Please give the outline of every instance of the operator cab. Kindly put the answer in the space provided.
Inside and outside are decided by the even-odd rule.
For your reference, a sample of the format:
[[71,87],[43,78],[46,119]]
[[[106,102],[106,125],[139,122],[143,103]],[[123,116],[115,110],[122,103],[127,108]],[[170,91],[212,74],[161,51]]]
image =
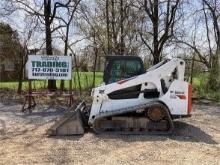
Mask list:
[[140,57],[136,56],[106,56],[106,59],[104,72],[103,79],[105,84],[108,84],[119,81],[120,80],[125,79],[139,75],[145,73],[143,62]]

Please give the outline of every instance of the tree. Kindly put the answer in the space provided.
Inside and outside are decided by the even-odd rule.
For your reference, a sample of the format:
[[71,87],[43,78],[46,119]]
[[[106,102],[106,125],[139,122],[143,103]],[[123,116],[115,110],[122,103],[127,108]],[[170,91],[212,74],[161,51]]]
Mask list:
[[[205,20],[206,29],[207,39],[209,47],[210,57],[210,69],[209,80],[207,85],[210,89],[215,90],[216,90],[220,89],[220,84],[219,86],[218,78],[220,71],[219,72],[220,66],[219,68],[220,50],[220,22],[219,24],[220,16],[219,14],[220,10],[220,4],[215,0],[213,1],[203,0],[203,9]],[[210,32],[211,30],[214,34],[215,49],[212,48],[211,45],[212,44],[210,38]],[[209,22],[210,19],[212,23],[212,29],[210,29]]]
[[[22,47],[21,45],[17,31],[12,29],[10,25],[4,23],[0,23],[0,57],[1,65],[6,66],[4,65],[8,63],[12,64],[13,67],[14,65],[13,72],[16,73],[16,78],[19,73],[17,70],[21,64],[21,60],[19,55],[21,47]],[[4,71],[4,66],[3,69],[2,67],[3,74],[7,74]]]
[[165,1],[155,0],[146,0],[142,1],[139,1],[139,6],[141,10],[145,12],[146,16],[142,20],[142,27],[140,32],[139,33],[141,37],[142,41],[149,50],[151,53],[153,57],[153,62],[154,64],[158,63],[161,59],[161,55],[165,44],[166,43],[170,40],[171,40],[174,35],[175,29],[175,25],[179,18],[177,14],[180,4],[180,0],[174,0],[176,1],[169,0]]
[[96,0],[94,6],[91,7],[85,4],[81,4],[80,18],[78,20],[78,26],[81,32],[81,34],[87,38],[88,44],[94,43],[94,31],[96,38],[96,43],[98,46],[99,51],[98,60],[100,55],[100,54],[105,55],[138,55],[142,44],[138,41],[137,36],[138,18],[139,16],[137,12],[133,7],[134,0],[130,0],[126,1],[123,0],[119,1],[114,0],[112,1]]
[[[62,26],[55,27],[54,20],[61,19],[63,18],[57,17],[57,11],[67,7],[71,2],[71,0],[67,0],[63,2],[55,1],[57,2],[51,2],[51,0],[44,0],[42,4],[38,1],[34,0],[28,1],[30,0],[10,0],[5,2],[7,3],[7,8],[3,8],[7,11],[23,10],[27,14],[31,16],[36,17],[40,23],[44,25],[44,29],[43,29],[45,33],[46,53],[48,55],[53,55],[52,38],[52,33],[54,32]],[[52,91],[56,90],[56,81],[54,80],[48,80],[48,88],[51,92]]]
[[[71,23],[73,20],[74,15],[81,0],[74,0],[74,1],[69,3],[69,4],[65,6],[67,12],[65,14],[66,19],[62,18],[62,16],[60,15],[57,16],[57,19],[59,19],[60,25],[56,28],[62,27],[60,34],[61,34],[61,39],[63,40],[64,44],[64,55],[66,56],[68,52],[69,38],[69,33],[71,25]],[[65,81],[61,80],[60,87],[60,88],[63,92],[64,88],[64,82]],[[65,28],[65,32],[63,32],[62,28]],[[62,15],[64,15],[64,12],[62,12]]]
[[20,37],[22,41],[21,44],[19,53],[19,57],[21,60],[19,70],[19,80],[17,92],[19,94],[21,94],[22,90],[22,84],[24,76],[25,66],[27,62],[28,58],[28,54],[29,52],[28,47],[31,46],[31,42],[30,41],[34,34],[38,23],[33,19],[28,19],[28,17],[25,21],[24,25],[25,25],[24,31],[22,33],[22,37]]
[[[191,58],[197,61],[204,64],[209,72],[209,76],[207,86],[208,89],[216,90],[220,89],[218,80],[219,72],[219,58],[220,54],[219,50],[220,46],[220,28],[219,19],[220,17],[218,13],[220,12],[220,7],[217,1],[199,0],[201,1],[197,1],[197,6],[193,9],[192,13],[188,13],[188,20],[184,21],[192,23],[187,25],[189,26],[185,27],[186,34],[183,34],[176,38],[174,42],[186,45],[192,49],[194,53],[198,58],[197,59]],[[195,29],[189,28],[189,27],[195,26]],[[189,21],[189,17],[193,19]]]
[[[45,23],[46,43],[46,51],[47,55],[53,55],[52,46],[52,39],[51,34],[52,36],[51,24],[52,24],[54,19],[56,15],[57,9],[61,7],[67,7],[70,2],[71,2],[70,0],[65,4],[63,4],[59,2],[55,2],[54,7],[51,13],[51,0],[44,0],[44,19]],[[48,88],[51,92],[52,91],[56,90],[56,81],[52,80],[48,80]]]

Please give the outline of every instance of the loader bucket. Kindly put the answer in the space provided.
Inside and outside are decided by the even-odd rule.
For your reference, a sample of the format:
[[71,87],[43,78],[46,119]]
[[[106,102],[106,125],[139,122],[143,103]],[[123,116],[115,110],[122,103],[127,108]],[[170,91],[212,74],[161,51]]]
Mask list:
[[84,122],[82,116],[81,110],[84,108],[85,108],[85,102],[81,102],[77,107],[78,108],[74,109],[73,105],[66,113],[53,124],[47,131],[47,135],[54,136],[71,135],[80,135],[84,134]]

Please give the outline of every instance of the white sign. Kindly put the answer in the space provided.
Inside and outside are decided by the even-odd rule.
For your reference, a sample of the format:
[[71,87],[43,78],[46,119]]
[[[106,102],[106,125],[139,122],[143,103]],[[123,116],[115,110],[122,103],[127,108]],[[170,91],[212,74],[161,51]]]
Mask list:
[[71,79],[72,65],[72,61],[70,56],[58,56],[34,55],[29,55],[28,58],[27,66],[28,72],[28,79],[34,79],[61,80],[69,80]]

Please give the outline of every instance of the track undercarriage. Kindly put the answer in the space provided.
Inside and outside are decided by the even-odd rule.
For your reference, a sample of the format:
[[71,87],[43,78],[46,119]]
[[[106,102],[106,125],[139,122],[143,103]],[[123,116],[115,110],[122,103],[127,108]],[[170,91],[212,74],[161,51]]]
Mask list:
[[168,110],[163,104],[159,103],[152,104],[152,105],[145,108],[139,109],[133,109],[133,111],[126,113],[102,117],[101,116],[96,118],[91,126],[88,125],[88,119],[90,110],[90,106],[86,106],[85,102],[83,102],[78,105],[76,109],[71,109],[64,117],[57,120],[53,126],[46,132],[50,135],[77,135],[84,134],[86,128],[92,128],[96,134],[155,134],[159,135],[172,133],[174,126]]
[[170,116],[169,112],[165,106],[159,103],[155,103],[157,104],[151,105],[151,106],[141,110],[136,109],[135,111],[129,113],[121,114],[113,116],[103,117],[97,118],[94,122],[92,126],[93,130],[98,134],[109,133],[114,134],[168,134],[172,133],[174,126],[173,127],[173,122]]

